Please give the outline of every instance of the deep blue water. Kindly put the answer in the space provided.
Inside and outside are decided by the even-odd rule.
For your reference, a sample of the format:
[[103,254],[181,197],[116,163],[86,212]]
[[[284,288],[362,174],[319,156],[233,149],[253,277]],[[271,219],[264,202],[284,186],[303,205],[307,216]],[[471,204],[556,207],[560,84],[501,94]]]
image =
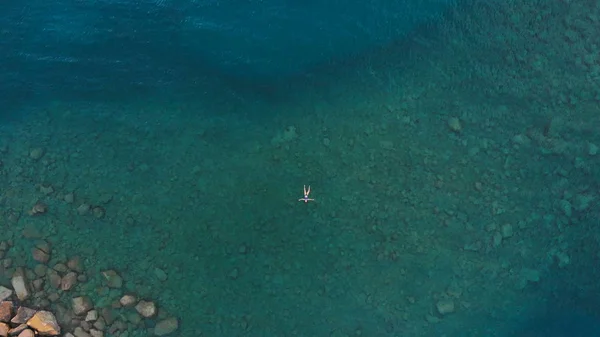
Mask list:
[[85,94],[93,95],[119,88],[118,90],[168,89],[209,76],[222,78],[229,82],[248,81],[249,85],[262,85],[272,80],[303,75],[315,67],[358,55],[371,49],[385,46],[409,34],[414,27],[439,17],[452,2],[448,0],[408,1],[376,1],[347,3],[338,1],[129,1],[61,1],[49,2],[40,0],[24,3],[13,2],[6,4],[0,17],[1,43],[0,65],[4,79],[0,88],[2,93],[8,93],[10,100],[24,100],[40,95],[55,95],[76,89]]

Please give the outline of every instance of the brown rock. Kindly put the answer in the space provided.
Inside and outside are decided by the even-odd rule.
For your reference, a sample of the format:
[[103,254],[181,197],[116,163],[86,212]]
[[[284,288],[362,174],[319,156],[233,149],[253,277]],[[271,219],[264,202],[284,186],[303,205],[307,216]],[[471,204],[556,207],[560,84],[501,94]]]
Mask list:
[[83,271],[83,266],[81,260],[78,256],[74,256],[76,257],[71,258],[67,263],[68,268],[78,273],[82,273]]
[[159,321],[154,328],[154,334],[158,336],[161,336],[169,334],[177,330],[178,328],[178,322],[177,318],[173,317]]
[[13,336],[17,335],[23,331],[24,330],[28,328],[29,327],[25,324],[21,324],[9,330],[8,334],[11,336]]
[[156,306],[153,302],[141,300],[135,307],[136,311],[141,315],[146,318],[150,318],[156,314]]
[[75,315],[81,315],[86,313],[93,307],[92,302],[90,298],[85,296],[79,296],[81,297],[76,297],[72,299],[72,303],[73,311]]
[[5,323],[0,323],[0,337],[4,337],[8,336],[8,332],[10,329],[9,325]]
[[10,301],[4,301],[0,302],[0,322],[9,322],[12,316],[13,310],[13,303]]
[[42,250],[42,249],[35,247],[33,248],[32,249],[32,253],[34,260],[35,260],[41,263],[46,263],[49,261],[50,257],[49,253]]
[[34,292],[38,292],[43,290],[44,280],[42,279],[36,279],[32,281],[32,285],[34,290]]
[[47,297],[50,302],[55,302],[60,299],[60,295],[58,293],[54,292],[49,294],[48,295]]
[[77,280],[77,274],[74,272],[68,272],[61,280],[61,288],[64,292],[69,290],[76,284]]
[[56,289],[60,289],[62,281],[62,280],[60,276],[56,271],[52,269],[48,269],[47,272],[47,280],[51,287]]
[[35,334],[33,330],[29,329],[25,329],[19,333],[18,336],[19,337],[35,337]]
[[46,336],[54,336],[60,334],[60,328],[55,317],[51,312],[47,311],[38,311],[32,318],[27,321],[27,325],[36,330],[39,335]]
[[46,275],[48,267],[46,265],[42,264],[39,264],[34,267],[34,272],[38,277],[42,277]]
[[30,308],[24,307],[19,307],[15,315],[11,320],[11,323],[18,324],[23,324],[27,322],[31,317],[33,317],[36,312],[36,310]]

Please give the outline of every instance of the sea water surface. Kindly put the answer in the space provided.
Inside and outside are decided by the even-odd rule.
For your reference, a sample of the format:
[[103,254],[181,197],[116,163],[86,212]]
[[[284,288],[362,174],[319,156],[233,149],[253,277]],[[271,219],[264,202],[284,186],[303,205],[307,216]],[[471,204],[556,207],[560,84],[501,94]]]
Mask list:
[[448,336],[586,337],[600,334],[598,295],[600,124],[599,39],[600,7],[585,1],[371,1],[366,3],[271,1],[148,1],[44,2],[4,3],[0,28],[0,286],[17,291],[19,276],[30,294],[24,298],[21,291],[2,299],[20,306],[52,312],[63,332],[83,336]]

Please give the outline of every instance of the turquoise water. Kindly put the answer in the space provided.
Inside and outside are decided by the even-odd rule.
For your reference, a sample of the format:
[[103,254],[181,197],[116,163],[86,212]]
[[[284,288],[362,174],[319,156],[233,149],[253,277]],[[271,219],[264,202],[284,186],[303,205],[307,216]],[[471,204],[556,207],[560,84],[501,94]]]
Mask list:
[[[598,200],[600,128],[597,44],[600,8],[588,2],[541,1],[511,1],[484,6],[476,4],[453,7],[400,39],[349,58],[335,59],[294,75],[267,79],[182,73],[155,87],[106,82],[90,92],[61,83],[60,92],[12,94],[6,101],[0,136],[2,241],[12,240],[12,266],[2,270],[0,284],[7,284],[12,267],[36,268],[30,250],[42,239],[52,244],[50,267],[79,255],[88,279],[48,307],[59,312],[75,294],[90,296],[101,310],[128,292],[157,303],[160,317],[137,321],[127,309],[115,309],[129,336],[150,336],[157,320],[175,316],[180,322],[173,336],[593,336],[600,334],[598,315]],[[125,281],[121,289],[108,289],[101,271],[116,270]],[[48,211],[36,217],[26,214],[38,201],[48,205]],[[310,186],[310,202],[301,201],[304,186]]]

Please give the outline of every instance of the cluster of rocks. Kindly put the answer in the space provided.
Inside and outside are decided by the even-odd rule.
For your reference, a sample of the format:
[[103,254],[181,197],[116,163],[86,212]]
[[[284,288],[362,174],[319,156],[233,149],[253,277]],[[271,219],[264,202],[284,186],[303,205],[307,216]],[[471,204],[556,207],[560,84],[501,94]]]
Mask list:
[[[88,277],[79,258],[75,257],[64,263],[49,264],[51,253],[50,244],[41,240],[32,250],[33,258],[40,263],[32,269],[11,266],[12,260],[8,258],[1,259],[0,274],[10,277],[10,285],[0,286],[0,337],[13,336],[23,337],[34,336],[52,336],[61,334],[66,337],[102,337],[106,335],[125,337],[132,331],[142,331],[159,336],[168,335],[178,329],[178,319],[158,309],[155,302],[141,299],[132,293],[126,293],[123,289],[123,278],[114,270],[106,270],[97,275]],[[9,242],[0,242],[0,260],[11,246]],[[90,293],[93,288],[95,295]]]
[[4,337],[11,336],[23,337],[46,336],[55,336],[60,334],[61,330],[56,318],[52,312],[43,310],[38,310],[23,306],[18,306],[11,300],[6,300],[11,298],[13,294],[11,290],[4,287],[0,287],[0,336]]

